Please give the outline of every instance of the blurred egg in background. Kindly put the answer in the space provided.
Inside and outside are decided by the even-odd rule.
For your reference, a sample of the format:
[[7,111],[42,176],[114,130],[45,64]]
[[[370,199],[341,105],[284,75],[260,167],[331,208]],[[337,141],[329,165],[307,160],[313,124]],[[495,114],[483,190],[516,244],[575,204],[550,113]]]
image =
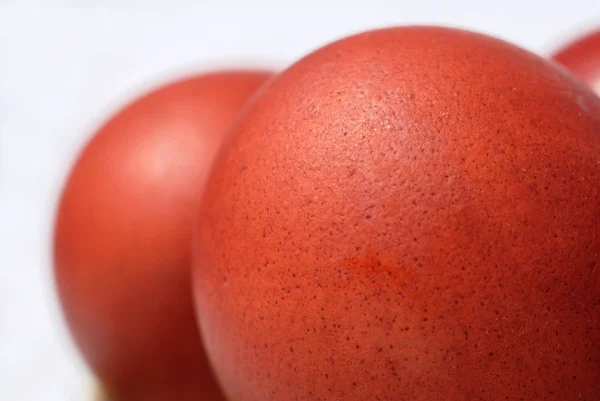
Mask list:
[[148,401],[169,399],[218,401],[222,399],[200,341],[190,293],[190,258],[189,246],[192,236],[192,220],[214,157],[231,124],[246,102],[271,74],[265,71],[226,70],[206,73],[175,82],[153,91],[129,105],[100,128],[79,157],[64,188],[58,210],[54,242],[55,277],[65,316],[78,346],[112,400]]
[[600,94],[600,25],[597,29],[587,32],[574,39],[555,52],[552,57],[554,60],[563,65],[584,81],[598,93]]
[[549,1],[534,0],[526,2],[515,0],[500,2],[427,0],[418,2],[380,0],[362,1],[324,1],[309,0],[294,5],[271,0],[244,1],[238,0],[208,1],[176,0],[136,1],[91,0],[82,3],[69,0],[8,0],[0,3],[0,399],[23,401],[87,401],[92,397],[97,381],[75,345],[62,312],[53,271],[53,237],[61,193],[79,156],[98,128],[144,94],[202,71],[214,71],[224,66],[248,69],[267,67],[279,71],[320,46],[348,35],[370,29],[396,25],[433,24],[466,28],[493,35],[548,58],[555,57],[578,75],[577,62],[554,56],[564,47],[600,27],[600,4],[597,0]]

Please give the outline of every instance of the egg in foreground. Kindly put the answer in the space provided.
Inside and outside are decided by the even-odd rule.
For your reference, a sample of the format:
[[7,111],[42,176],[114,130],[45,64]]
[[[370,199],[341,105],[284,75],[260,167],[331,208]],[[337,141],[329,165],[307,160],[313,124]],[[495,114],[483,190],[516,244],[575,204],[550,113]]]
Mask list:
[[563,70],[530,53],[498,39],[462,30],[433,27],[400,27],[365,32],[325,46],[291,66],[266,86],[245,111],[215,164],[198,214],[194,243],[194,296],[209,356],[231,401],[288,400],[582,400],[600,400],[600,286],[598,269],[600,246],[600,99]]

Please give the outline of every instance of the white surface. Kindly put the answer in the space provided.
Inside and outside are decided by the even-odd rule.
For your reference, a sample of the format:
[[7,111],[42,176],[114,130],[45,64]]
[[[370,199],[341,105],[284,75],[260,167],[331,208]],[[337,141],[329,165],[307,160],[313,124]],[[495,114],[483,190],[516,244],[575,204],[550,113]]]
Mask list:
[[0,0],[0,401],[83,401],[89,386],[83,366],[69,342],[57,305],[52,282],[49,245],[55,199],[75,154],[99,121],[148,86],[165,80],[171,74],[238,60],[262,64],[286,65],[316,47],[346,34],[370,28],[397,24],[434,23],[471,28],[496,35],[543,54],[573,34],[600,20],[600,0],[560,1],[543,0],[463,1],[303,1],[304,8],[282,6],[283,1],[188,1],[52,1]]

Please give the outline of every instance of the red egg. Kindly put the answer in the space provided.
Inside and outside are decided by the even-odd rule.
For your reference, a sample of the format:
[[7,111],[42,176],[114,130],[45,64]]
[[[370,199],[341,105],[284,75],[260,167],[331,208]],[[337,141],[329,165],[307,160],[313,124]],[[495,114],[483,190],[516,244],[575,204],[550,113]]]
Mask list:
[[522,49],[490,37],[466,31],[432,27],[405,27],[377,30],[346,38],[315,51],[280,74],[253,100],[238,121],[212,170],[198,215],[194,243],[194,293],[207,351],[231,401],[345,400],[469,401],[474,400],[600,400],[600,99],[562,69]]
[[69,327],[83,355],[114,401],[214,401],[223,399],[205,356],[194,316],[190,279],[190,260],[191,222],[214,156],[229,126],[250,97],[269,76],[269,72],[240,70],[210,73],[176,82],[149,93],[126,107],[101,128],[85,148],[73,168],[63,192],[56,222],[54,250],[55,274],[60,298]]
[[555,53],[552,57],[554,60],[566,67],[579,77],[589,84],[596,92],[600,94],[600,30],[596,30],[570,43]]

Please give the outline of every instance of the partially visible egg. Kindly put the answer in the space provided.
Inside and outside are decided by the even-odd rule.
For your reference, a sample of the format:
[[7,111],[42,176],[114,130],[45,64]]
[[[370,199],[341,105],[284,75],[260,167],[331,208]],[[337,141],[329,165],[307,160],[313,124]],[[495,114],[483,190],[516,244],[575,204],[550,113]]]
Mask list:
[[170,84],[145,95],[127,106],[101,128],[81,153],[70,174],[60,201],[54,237],[54,258],[56,282],[65,317],[83,355],[113,401],[217,401],[223,399],[205,356],[193,310],[190,277],[190,260],[191,222],[214,156],[229,126],[247,101],[271,74],[265,71],[241,70],[209,73]]
[[587,34],[568,44],[553,54],[552,58],[559,63],[565,66],[575,74],[586,82],[600,95],[600,28]]
[[476,400],[600,400],[600,97],[552,63],[498,39],[466,31],[434,27],[399,27],[366,32],[332,43],[303,58],[272,80],[248,106],[216,161],[199,211],[194,242],[194,295],[209,356],[231,401],[345,400],[471,401]]

